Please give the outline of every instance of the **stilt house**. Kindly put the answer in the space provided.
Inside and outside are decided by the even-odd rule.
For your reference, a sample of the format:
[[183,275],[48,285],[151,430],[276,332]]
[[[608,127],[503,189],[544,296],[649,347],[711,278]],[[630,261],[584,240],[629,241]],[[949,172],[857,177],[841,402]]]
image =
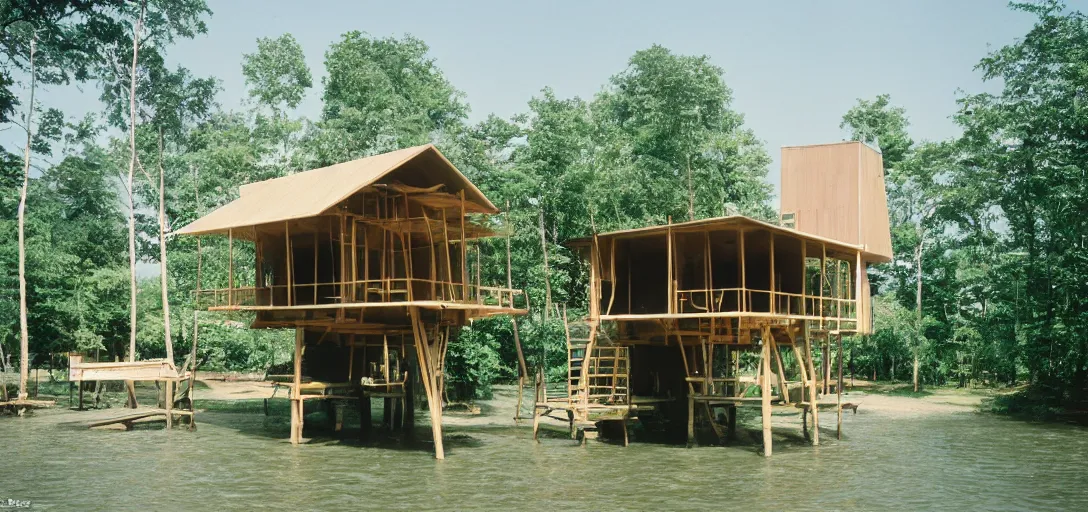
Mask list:
[[[797,406],[818,425],[819,395],[830,390],[831,368],[828,344],[842,335],[872,331],[869,283],[865,269],[871,264],[890,261],[892,255],[880,152],[858,142],[782,148],[782,211],[777,225],[738,215],[598,234],[570,242],[589,261],[589,317],[568,327],[568,338],[570,372],[566,396],[548,398],[538,391],[537,418],[555,411],[567,412],[573,435],[613,419],[623,425],[632,417],[670,410],[672,420],[686,420],[688,442],[694,442],[697,423],[723,438],[732,434],[737,406],[753,405],[762,408],[764,453],[771,455],[771,410],[778,405]],[[758,360],[755,376],[742,371],[743,361]],[[792,387],[786,376],[792,372],[800,378]],[[817,366],[815,341],[824,351]],[[759,396],[749,396],[748,388],[759,388]],[[836,404],[841,424],[841,393]],[[818,444],[818,426],[810,438]]]
[[[179,230],[180,235],[228,237],[230,279],[224,288],[196,290],[199,307],[214,311],[247,311],[256,313],[252,328],[293,328],[296,333],[293,373],[283,378],[292,403],[291,442],[301,442],[304,404],[318,399],[335,402],[359,399],[364,432],[370,427],[370,398],[379,397],[394,400],[396,414],[410,427],[413,372],[418,371],[430,412],[437,458],[443,458],[441,411],[444,382],[443,365],[450,336],[472,319],[494,315],[526,313],[528,306],[523,291],[483,285],[467,246],[476,239],[495,235],[487,216],[499,210],[432,145],[414,147],[242,186],[239,198]],[[253,273],[244,279],[235,277],[236,245],[243,245]]]

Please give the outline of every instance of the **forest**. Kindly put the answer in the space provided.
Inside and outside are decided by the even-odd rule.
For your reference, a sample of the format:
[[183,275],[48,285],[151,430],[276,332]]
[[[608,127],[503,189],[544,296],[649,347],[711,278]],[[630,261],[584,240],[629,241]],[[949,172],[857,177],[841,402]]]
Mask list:
[[[169,233],[235,198],[239,185],[433,141],[493,202],[508,210],[514,286],[526,290],[534,309],[517,325],[530,362],[557,377],[567,371],[561,310],[585,311],[587,270],[563,241],[597,231],[740,213],[776,223],[770,150],[735,108],[725,72],[706,56],[683,55],[657,45],[633,53],[592,98],[560,98],[545,84],[517,116],[469,122],[470,105],[430,55],[426,42],[410,36],[376,37],[357,31],[342,34],[324,53],[325,76],[318,84],[291,34],[261,39],[241,58],[248,98],[240,108],[226,108],[216,101],[221,81],[167,64],[172,43],[204,34],[211,11],[204,0],[0,0],[0,130],[22,133],[27,147],[0,149],[0,354],[5,371],[15,371],[24,335],[34,368],[63,368],[67,351],[97,352],[100,358],[164,357],[164,337],[185,348],[192,334],[197,240]],[[959,91],[952,117],[962,135],[948,140],[915,140],[908,113],[887,95],[859,99],[840,120],[844,135],[882,150],[896,259],[869,271],[875,297],[875,334],[845,340],[849,374],[859,378],[913,382],[915,389],[932,385],[1025,387],[1025,397],[1046,407],[1075,407],[1088,402],[1088,45],[1088,18],[1055,0],[1010,4],[1034,16],[1034,26],[1014,42],[980,56],[975,70],[996,92]],[[517,363],[509,317],[477,321],[452,341],[446,369],[451,391],[463,398],[486,397],[492,383],[517,379]],[[201,369],[258,373],[290,359],[292,333],[248,329],[245,315],[201,315]],[[103,110],[79,119],[32,98],[35,87],[85,87],[98,91]],[[226,239],[203,238],[203,286],[227,283]],[[484,272],[494,283],[505,283],[506,240],[494,238],[482,246]],[[314,119],[292,114],[315,86],[322,101]],[[26,331],[20,330],[20,257],[25,232]],[[252,278],[252,263],[233,266],[239,283]],[[136,273],[137,263],[165,273]]]

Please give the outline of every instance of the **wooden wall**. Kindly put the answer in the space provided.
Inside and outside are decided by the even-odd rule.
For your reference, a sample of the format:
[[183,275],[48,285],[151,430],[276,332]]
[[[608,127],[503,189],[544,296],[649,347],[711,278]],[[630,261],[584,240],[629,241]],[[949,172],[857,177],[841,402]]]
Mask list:
[[891,259],[891,247],[881,154],[858,141],[831,144],[782,148],[781,169],[782,192],[781,212],[796,214],[796,230],[852,244],[864,244],[868,253],[880,260]]

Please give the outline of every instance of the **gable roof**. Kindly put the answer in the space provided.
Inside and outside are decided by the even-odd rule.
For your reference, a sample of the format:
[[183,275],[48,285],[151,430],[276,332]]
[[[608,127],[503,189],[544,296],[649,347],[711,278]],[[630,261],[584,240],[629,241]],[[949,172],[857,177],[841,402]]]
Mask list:
[[467,200],[483,206],[489,213],[497,213],[498,209],[451,163],[431,143],[364,158],[263,181],[243,185],[240,189],[240,197],[176,231],[177,234],[190,235],[224,233],[232,229],[317,216],[393,172],[402,168],[411,173],[412,185],[423,184],[427,185],[442,184],[453,190],[463,189]]
[[[826,244],[828,248],[849,253],[856,251],[861,252],[866,261],[887,262],[889,258],[869,252],[866,247],[776,225],[742,215],[732,215],[730,216],[709,218],[670,224],[658,225],[601,233],[597,234],[598,240],[604,240],[659,235],[663,235],[668,231],[677,232],[728,229],[740,227],[745,228],[765,229],[776,234],[789,236],[812,242]],[[569,240],[563,244],[573,248],[591,246],[593,239],[592,235]]]

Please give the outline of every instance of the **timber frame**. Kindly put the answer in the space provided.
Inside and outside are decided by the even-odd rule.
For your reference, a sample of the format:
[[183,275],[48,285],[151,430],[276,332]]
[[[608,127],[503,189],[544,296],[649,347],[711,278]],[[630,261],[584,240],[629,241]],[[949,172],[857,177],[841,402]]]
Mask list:
[[[783,148],[783,209],[777,225],[738,215],[601,233],[566,242],[583,256],[589,268],[588,317],[568,325],[568,388],[566,396],[550,397],[538,385],[534,439],[540,418],[557,411],[567,413],[572,435],[593,433],[601,422],[619,421],[627,444],[626,422],[642,413],[686,404],[686,426],[687,445],[695,444],[697,417],[723,442],[734,436],[737,406],[761,408],[764,456],[772,455],[771,419],[773,407],[800,408],[804,437],[819,445],[819,408],[835,408],[838,417],[836,434],[841,437],[843,407],[856,409],[856,404],[842,404],[842,334],[870,334],[872,325],[867,265],[892,260],[880,153],[858,142],[836,144]],[[571,325],[584,329],[579,337],[569,335]],[[832,367],[837,366],[837,384],[832,388]],[[744,366],[754,362],[754,371],[745,374]],[[610,374],[602,375],[599,368],[611,368]],[[826,399],[834,389],[835,401]]]
[[413,383],[419,383],[429,409],[436,457],[444,458],[441,423],[445,357],[449,339],[471,320],[496,315],[518,315],[528,311],[527,296],[517,289],[482,284],[483,255],[478,240],[499,234],[500,225],[488,216],[499,211],[433,146],[429,144],[244,186],[239,199],[181,229],[181,234],[226,236],[228,280],[216,287],[194,290],[194,301],[208,311],[254,313],[253,328],[290,328],[295,330],[294,368],[290,375],[280,376],[278,385],[288,388],[291,405],[291,443],[303,443],[304,403],[317,400],[335,403],[335,427],[339,431],[343,401],[358,400],[362,415],[361,434],[370,433],[370,398],[385,399],[387,426],[411,430]]

